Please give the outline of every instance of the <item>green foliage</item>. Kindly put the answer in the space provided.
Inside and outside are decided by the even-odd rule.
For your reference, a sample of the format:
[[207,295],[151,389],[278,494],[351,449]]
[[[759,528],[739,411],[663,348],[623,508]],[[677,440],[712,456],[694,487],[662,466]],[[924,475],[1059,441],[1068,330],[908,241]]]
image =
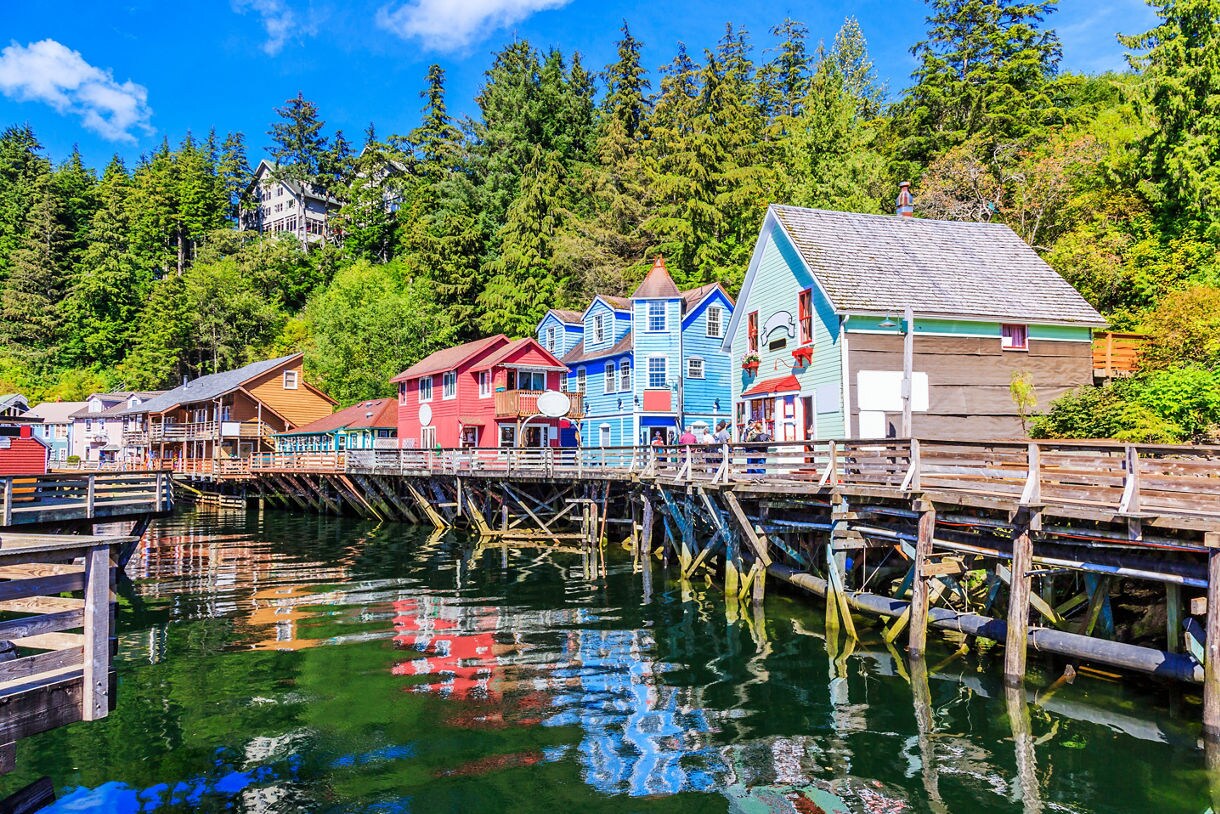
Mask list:
[[1031,374],[1027,371],[1014,371],[1011,377],[1009,388],[1011,398],[1021,422],[1023,432],[1028,432],[1028,422],[1029,418],[1038,405],[1035,386]]
[[1182,429],[1130,398],[1130,382],[1119,381],[1110,383],[1102,387],[1083,387],[1068,393],[1056,400],[1046,414],[1037,416],[1030,422],[1029,431],[1032,438],[1112,439],[1143,443],[1175,443],[1182,440]]
[[429,298],[427,286],[411,280],[406,265],[399,261],[378,265],[360,261],[342,270],[327,288],[309,300],[300,326],[293,330],[304,329],[307,368],[317,377],[319,385],[342,404],[395,394],[389,379],[428,353],[451,344],[456,337],[453,327],[445,323],[439,307]]

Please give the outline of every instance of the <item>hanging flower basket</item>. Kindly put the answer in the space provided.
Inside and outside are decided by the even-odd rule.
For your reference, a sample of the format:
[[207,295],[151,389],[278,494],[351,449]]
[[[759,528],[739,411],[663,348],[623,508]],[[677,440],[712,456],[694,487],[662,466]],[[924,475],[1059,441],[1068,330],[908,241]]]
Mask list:
[[761,362],[760,357],[756,354],[747,354],[742,361],[742,368],[752,374],[757,372]]

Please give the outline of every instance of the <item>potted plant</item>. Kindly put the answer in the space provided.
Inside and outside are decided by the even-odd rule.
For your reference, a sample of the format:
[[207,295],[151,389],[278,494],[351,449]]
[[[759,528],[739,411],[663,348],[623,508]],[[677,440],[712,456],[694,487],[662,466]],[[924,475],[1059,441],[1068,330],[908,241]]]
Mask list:
[[813,349],[812,344],[807,346],[799,347],[792,350],[792,354],[797,367],[807,367],[812,363]]
[[752,374],[756,373],[761,363],[761,357],[756,353],[748,353],[743,357],[742,364],[742,368]]

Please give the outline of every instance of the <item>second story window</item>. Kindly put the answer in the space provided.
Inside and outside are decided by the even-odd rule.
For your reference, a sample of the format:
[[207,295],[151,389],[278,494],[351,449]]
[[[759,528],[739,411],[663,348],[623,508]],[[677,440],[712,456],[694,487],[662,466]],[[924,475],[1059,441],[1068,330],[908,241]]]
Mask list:
[[706,332],[708,337],[719,338],[723,336],[723,309],[717,306],[711,306],[707,309],[706,316],[706,323],[707,327]]
[[699,357],[692,357],[687,360],[687,378],[692,379],[704,379],[704,360]]
[[667,329],[667,321],[666,304],[663,302],[649,302],[647,306],[647,330],[650,332],[665,332]]
[[667,387],[667,359],[662,356],[653,356],[648,358],[648,386],[652,389],[662,389]]
[[579,367],[576,373],[575,392],[580,393],[585,393],[587,381],[586,378],[586,369],[583,367]]
[[485,398],[491,396],[491,375],[490,371],[481,371],[477,373],[478,391],[480,398]]
[[604,393],[611,393],[615,392],[617,379],[615,362],[606,362],[604,370]]
[[596,314],[593,318],[593,342],[600,345],[605,339],[605,318],[603,314]]
[[1003,324],[1001,327],[1001,348],[1004,350],[1028,350],[1028,333],[1026,325],[1014,324]]
[[432,401],[433,377],[427,376],[420,379],[418,383],[418,394],[420,403]]
[[283,388],[289,390],[294,390],[298,388],[298,374],[296,370],[285,370],[283,374]]
[[553,352],[556,347],[556,328],[552,326],[547,328],[546,337],[546,346],[548,350]]
[[798,318],[800,335],[799,340],[802,345],[811,343],[813,339],[812,306],[812,289],[805,289],[798,294]]
[[622,359],[619,365],[619,375],[620,377],[619,390],[624,391],[628,391],[632,390],[631,370],[629,361],[626,359]]
[[443,399],[452,399],[456,398],[457,392],[457,375],[456,371],[448,371],[443,374],[442,379],[442,395]]
[[758,318],[758,311],[752,311],[747,316],[747,330],[748,352],[753,353],[757,353],[759,349]]
[[399,399],[399,405],[406,405],[406,383],[399,383],[398,395]]

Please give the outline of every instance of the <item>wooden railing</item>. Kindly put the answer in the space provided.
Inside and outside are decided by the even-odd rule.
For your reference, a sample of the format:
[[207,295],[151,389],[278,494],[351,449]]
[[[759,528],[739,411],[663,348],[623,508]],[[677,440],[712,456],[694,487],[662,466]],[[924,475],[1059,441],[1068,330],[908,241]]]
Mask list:
[[71,722],[104,718],[113,706],[110,677],[112,637],[111,598],[116,583],[112,551],[132,538],[58,535],[6,534],[0,552],[0,609],[5,617],[0,623],[0,639],[18,647],[17,657],[0,663],[0,704],[6,712],[0,721],[0,743],[9,743]]
[[[509,390],[495,393],[495,415],[499,418],[524,418],[538,414],[537,400],[543,391]],[[567,393],[571,406],[567,417],[573,418],[583,416],[583,393]]]
[[160,472],[137,473],[57,474],[34,476],[0,476],[0,526],[75,520],[100,519],[166,511],[172,508],[172,496],[168,474]]
[[713,446],[573,448],[487,448],[427,450],[359,450],[340,455],[277,453],[252,459],[251,472],[296,471],[423,476],[441,474],[506,475],[524,477],[569,477],[594,480],[641,477],[696,484],[770,483],[799,485],[808,488],[846,487],[884,489],[900,495],[920,491],[953,491],[997,500],[1011,506],[1034,505],[1082,506],[1126,516],[1167,514],[1214,515],[1220,528],[1220,446],[1164,446],[1062,441],[1012,442],[971,442],[940,440],[864,439]]
[[253,421],[206,421],[186,423],[153,423],[147,433],[148,443],[177,443],[193,441],[214,441],[223,438],[270,438],[274,431],[270,426],[263,422]]
[[1140,351],[1149,339],[1144,334],[1100,332],[1094,334],[1093,346],[1092,350],[1094,375],[1098,377],[1110,378],[1129,374],[1138,369]]

